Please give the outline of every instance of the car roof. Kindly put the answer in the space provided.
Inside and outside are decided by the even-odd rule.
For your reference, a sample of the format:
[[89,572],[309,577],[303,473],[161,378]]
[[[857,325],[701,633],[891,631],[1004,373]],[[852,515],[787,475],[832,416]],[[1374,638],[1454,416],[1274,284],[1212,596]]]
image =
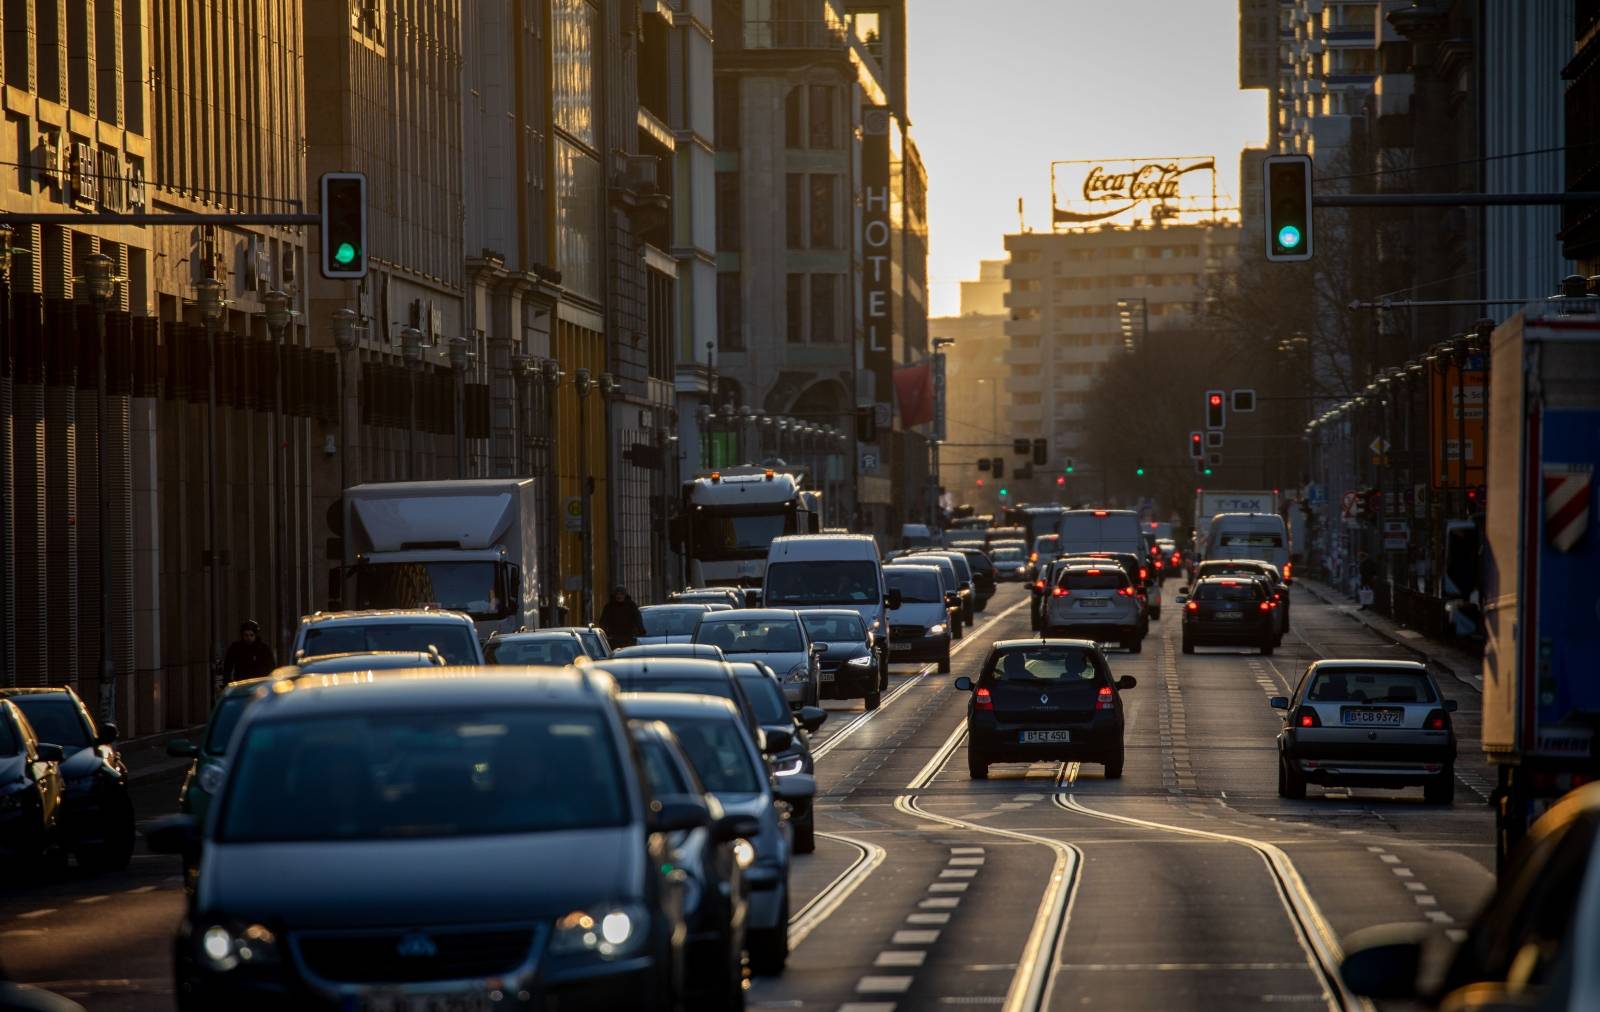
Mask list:
[[728,662],[735,675],[753,675],[777,681],[776,673],[769,667],[761,663],[750,661],[735,661]]
[[490,638],[497,642],[520,642],[533,641],[541,639],[565,639],[580,640],[579,632],[575,628],[562,627],[534,630],[526,630],[508,633],[496,633]]
[[[373,668],[345,667],[341,671],[368,670],[388,670],[413,667],[438,667],[438,654],[425,651],[353,651],[307,657],[294,666],[299,674],[317,674],[320,666],[348,664],[354,660],[372,664]],[[410,661],[410,664],[394,663],[402,661]]]
[[647,657],[639,656],[608,659],[595,662],[590,666],[609,672],[615,672],[618,677],[650,677],[656,675],[667,677],[690,675],[699,675],[715,678],[729,676],[728,662],[707,658],[681,657]]
[[712,716],[721,715],[742,725],[741,715],[733,701],[721,697],[687,693],[620,693],[618,699],[628,717],[660,718],[666,716]]
[[1094,641],[1080,638],[1047,637],[1036,637],[1032,638],[1019,638],[996,641],[992,646],[994,652],[1031,646],[1036,647],[1041,645],[1052,646],[1065,646],[1078,647],[1097,650],[1098,646]]
[[701,602],[669,602],[667,603],[645,605],[640,608],[640,612],[648,610],[658,611],[662,610],[685,611],[706,611],[707,605]]
[[302,676],[272,680],[271,690],[252,709],[266,720],[331,713],[362,713],[444,707],[481,705],[489,707],[532,703],[575,706],[598,705],[615,683],[582,667],[526,666],[475,667],[459,666]]
[[0,698],[11,698],[21,696],[59,695],[76,695],[66,686],[36,686],[34,687],[6,687],[0,688]]
[[732,609],[726,611],[708,612],[703,622],[707,623],[738,620],[771,620],[782,619],[799,620],[798,612],[794,609],[768,608]]
[[1425,674],[1429,672],[1425,663],[1411,660],[1339,658],[1317,660],[1308,667],[1308,674],[1331,669],[1381,669],[1399,671],[1410,671]]
[[462,625],[475,629],[472,619],[464,613],[431,609],[374,609],[360,611],[318,612],[302,617],[300,626],[353,623],[370,624],[385,624],[414,623],[420,621],[430,621],[446,624]]
[[846,617],[861,619],[860,613],[851,609],[841,608],[806,608],[798,610],[801,615],[802,619],[809,616]]

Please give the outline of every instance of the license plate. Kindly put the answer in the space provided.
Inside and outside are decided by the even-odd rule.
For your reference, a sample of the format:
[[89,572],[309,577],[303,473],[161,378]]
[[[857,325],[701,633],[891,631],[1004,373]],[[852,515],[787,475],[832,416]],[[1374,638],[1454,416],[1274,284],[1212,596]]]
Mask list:
[[1400,725],[1403,721],[1403,711],[1396,709],[1348,709],[1343,712],[1343,723],[1351,725]]
[[362,1012],[486,1012],[490,1007],[486,991],[479,991],[416,993],[377,990],[365,992],[354,1006]]
[[1214,618],[1220,621],[1237,621],[1242,620],[1244,614],[1235,612],[1217,613]]
[[831,682],[835,680],[835,672],[825,670],[820,672],[819,679],[822,682]]
[[1020,743],[1070,743],[1070,732],[1065,730],[1040,730],[1038,731],[1026,731],[1020,732]]
[[891,642],[890,647],[891,651],[899,652],[900,651],[910,651],[912,644],[905,642]]
[[1079,607],[1094,608],[1103,608],[1108,607],[1109,602],[1102,600],[1085,599],[1079,602]]

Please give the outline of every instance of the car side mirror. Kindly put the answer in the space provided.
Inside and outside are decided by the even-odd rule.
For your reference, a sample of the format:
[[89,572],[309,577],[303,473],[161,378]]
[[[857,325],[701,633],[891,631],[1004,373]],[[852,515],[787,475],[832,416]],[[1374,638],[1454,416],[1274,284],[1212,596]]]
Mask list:
[[808,733],[814,733],[824,724],[828,716],[827,711],[818,706],[803,706],[796,717]]
[[891,588],[885,598],[886,605],[889,610],[899,610],[903,604],[903,598],[902,591],[898,588]]
[[1130,675],[1125,675],[1118,678],[1116,684],[1117,690],[1129,690],[1134,689],[1137,685],[1137,681],[1135,677]]
[[181,738],[170,739],[166,744],[166,754],[171,757],[190,758],[198,756],[199,748],[197,744],[187,739]]
[[1285,710],[1289,710],[1289,699],[1285,696],[1274,696],[1269,699],[1269,704],[1273,709]]
[[1181,605],[1187,603],[1189,596],[1188,592],[1185,590],[1181,590],[1177,592],[1176,603]]
[[775,794],[780,800],[789,801],[796,801],[809,799],[814,797],[816,792],[816,784],[814,775],[802,773],[798,773],[778,778],[775,788]]
[[111,722],[107,722],[99,725],[98,733],[96,741],[97,744],[106,745],[115,742],[118,736],[118,728],[116,724]]
[[829,644],[822,642],[812,642],[809,653],[813,656],[820,656],[825,654],[829,648]]
[[647,822],[650,832],[664,833],[692,830],[708,825],[710,815],[702,801],[685,797],[675,797],[652,802]]
[[755,816],[744,814],[733,814],[721,817],[712,824],[712,834],[718,842],[726,843],[738,839],[758,836],[760,832],[760,822]]
[[1456,712],[1458,705],[1457,700],[1444,700],[1444,709],[1448,712]]
[[959,676],[953,683],[954,688],[960,691],[973,691],[974,685],[971,678],[967,676]]
[[36,747],[36,753],[38,761],[57,763],[63,762],[65,757],[63,747],[57,744],[40,742]]
[[176,814],[154,819],[144,830],[148,848],[153,854],[183,855],[192,853],[200,837],[200,824],[192,815]]
[[955,607],[960,605],[959,593],[954,591],[950,591],[945,593],[945,599],[947,606]]
[[762,751],[769,756],[779,754],[790,748],[793,742],[793,734],[788,730],[776,727],[767,727],[762,729],[763,735],[763,746]]
[[1348,988],[1358,995],[1381,1000],[1407,1000],[1417,997],[1417,978],[1423,955],[1423,943],[1427,930],[1416,925],[1399,924],[1373,927],[1354,932],[1345,942],[1346,954],[1340,966],[1340,977]]

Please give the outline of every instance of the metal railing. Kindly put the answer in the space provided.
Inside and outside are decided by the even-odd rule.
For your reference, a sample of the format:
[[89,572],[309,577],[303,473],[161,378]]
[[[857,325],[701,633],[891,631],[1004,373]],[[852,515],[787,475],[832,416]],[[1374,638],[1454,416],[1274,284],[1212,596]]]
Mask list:
[[803,49],[824,50],[848,48],[850,38],[849,25],[830,16],[807,19],[761,20],[748,20],[743,23],[743,49]]

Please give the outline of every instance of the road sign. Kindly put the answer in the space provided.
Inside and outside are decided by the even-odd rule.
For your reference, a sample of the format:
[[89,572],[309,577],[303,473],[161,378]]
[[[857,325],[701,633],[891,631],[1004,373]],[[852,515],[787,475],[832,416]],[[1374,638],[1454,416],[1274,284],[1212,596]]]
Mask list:
[[1377,436],[1368,447],[1374,455],[1383,455],[1387,453],[1391,446],[1390,442],[1381,436]]
[[1341,515],[1348,518],[1358,515],[1358,509],[1360,502],[1359,493],[1355,490],[1348,490],[1341,498]]
[[1401,519],[1402,520],[1387,520],[1383,521],[1382,546],[1385,550],[1405,550],[1409,544],[1409,521]]
[[581,532],[583,528],[583,504],[581,496],[567,496],[564,501],[563,511],[565,520],[565,529],[569,532]]

